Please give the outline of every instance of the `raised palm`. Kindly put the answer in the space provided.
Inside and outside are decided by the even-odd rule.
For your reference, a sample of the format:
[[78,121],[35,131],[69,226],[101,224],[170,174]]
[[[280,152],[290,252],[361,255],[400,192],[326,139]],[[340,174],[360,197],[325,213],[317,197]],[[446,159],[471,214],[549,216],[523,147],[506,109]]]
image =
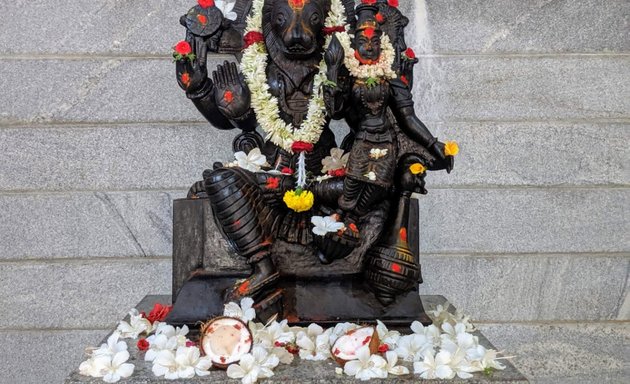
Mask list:
[[215,103],[223,115],[229,119],[237,119],[245,115],[251,106],[251,96],[249,88],[242,77],[239,73],[236,63],[226,61],[221,65],[219,65],[215,71],[213,71],[212,76],[215,87]]

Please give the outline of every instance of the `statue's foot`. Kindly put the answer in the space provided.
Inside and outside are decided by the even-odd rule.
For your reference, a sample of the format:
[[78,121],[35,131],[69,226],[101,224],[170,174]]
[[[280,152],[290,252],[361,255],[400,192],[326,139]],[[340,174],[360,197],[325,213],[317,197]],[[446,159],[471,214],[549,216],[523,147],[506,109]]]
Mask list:
[[227,293],[226,291],[225,300],[227,302],[238,302],[245,297],[249,297],[256,298],[266,293],[274,287],[276,282],[279,280],[279,273],[268,255],[263,258],[254,264],[254,270],[251,276],[243,280],[238,281]]

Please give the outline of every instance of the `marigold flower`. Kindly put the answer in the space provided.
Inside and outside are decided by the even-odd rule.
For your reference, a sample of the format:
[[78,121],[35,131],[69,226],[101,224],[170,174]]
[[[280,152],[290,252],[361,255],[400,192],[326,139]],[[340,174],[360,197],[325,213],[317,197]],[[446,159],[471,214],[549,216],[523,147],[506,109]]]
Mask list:
[[295,190],[290,190],[285,193],[283,199],[287,207],[297,212],[302,212],[310,210],[314,204],[314,196],[312,192],[308,191],[302,191],[298,194]]
[[444,151],[445,155],[450,156],[454,156],[458,154],[459,153],[459,149],[458,144],[454,141],[449,141],[445,142],[445,147]]
[[409,168],[410,172],[415,175],[421,174],[425,172],[427,168],[422,164],[420,163],[413,163]]

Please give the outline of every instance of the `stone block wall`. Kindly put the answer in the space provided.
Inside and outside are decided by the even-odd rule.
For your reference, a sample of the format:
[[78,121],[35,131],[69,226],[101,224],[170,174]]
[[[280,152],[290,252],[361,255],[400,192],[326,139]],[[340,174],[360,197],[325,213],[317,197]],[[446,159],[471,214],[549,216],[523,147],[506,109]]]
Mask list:
[[[421,250],[425,282],[421,294],[442,294],[471,316],[494,344],[518,356],[514,363],[534,382],[627,382],[630,309],[628,276],[630,267],[630,3],[621,0],[399,0],[412,22],[407,38],[420,59],[415,80],[416,112],[440,138],[458,140],[461,150],[453,174],[428,176],[429,195],[421,197]],[[0,289],[0,383],[58,383],[81,362],[83,347],[96,343],[144,294],[169,294],[171,274],[172,205],[214,160],[229,159],[233,133],[210,128],[176,86],[169,48],[184,36],[177,19],[195,2],[191,0],[13,0],[0,3]]]

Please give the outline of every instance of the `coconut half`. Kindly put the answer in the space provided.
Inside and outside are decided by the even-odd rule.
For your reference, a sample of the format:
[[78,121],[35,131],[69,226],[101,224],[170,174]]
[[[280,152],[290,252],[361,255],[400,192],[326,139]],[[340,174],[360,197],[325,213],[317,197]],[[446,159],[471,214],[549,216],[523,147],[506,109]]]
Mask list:
[[333,357],[342,367],[346,362],[357,359],[357,351],[361,348],[367,345],[371,353],[374,354],[378,352],[378,348],[380,343],[378,334],[375,327],[369,326],[352,329],[336,340],[331,349],[331,353]]
[[201,328],[201,339],[200,344],[203,351],[211,360],[214,366],[218,368],[225,369],[228,365],[239,362],[242,356],[251,351],[253,344],[253,336],[245,323],[239,319],[228,317],[219,317],[206,322]]

